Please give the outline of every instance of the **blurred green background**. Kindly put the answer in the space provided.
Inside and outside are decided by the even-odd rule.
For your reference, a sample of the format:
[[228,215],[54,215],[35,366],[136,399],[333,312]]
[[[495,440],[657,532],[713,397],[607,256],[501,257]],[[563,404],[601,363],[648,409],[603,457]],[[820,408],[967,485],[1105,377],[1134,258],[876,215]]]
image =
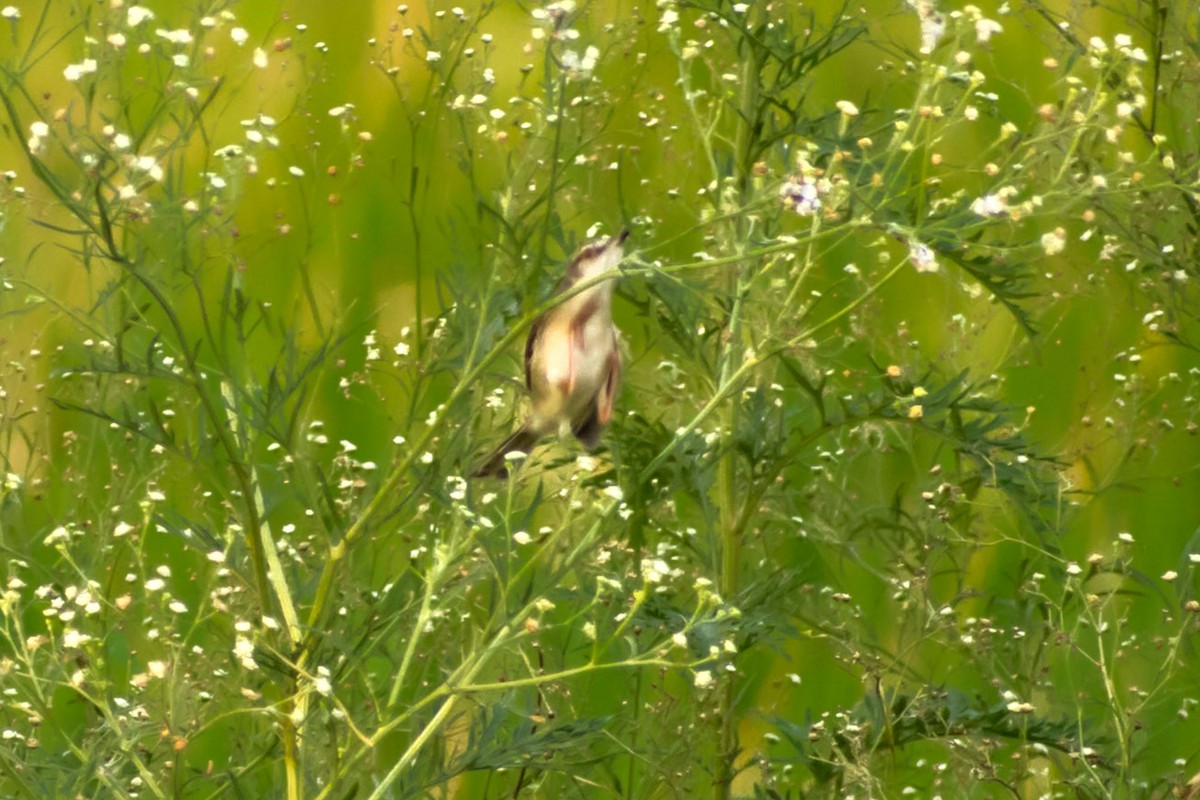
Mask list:
[[[207,241],[197,280],[214,295],[231,275],[247,297],[275,308],[301,348],[316,348],[335,330],[345,338],[302,406],[303,421],[322,420],[329,442],[353,441],[359,460],[390,464],[395,434],[413,430],[450,390],[450,371],[430,375],[427,394],[412,396],[404,376],[421,375],[430,319],[488,296],[497,329],[542,301],[577,244],[628,225],[644,262],[684,263],[713,244],[700,194],[709,184],[706,157],[680,93],[678,59],[657,29],[662,11],[647,3],[589,1],[571,13],[580,51],[593,42],[601,55],[583,105],[602,109],[568,129],[570,159],[551,169],[544,140],[531,141],[521,130],[553,113],[535,103],[548,71],[529,4],[502,1],[457,17],[452,4],[375,2],[273,3],[230,4],[236,22],[201,4],[150,3],[158,27],[175,28],[212,14],[216,30],[192,49],[192,85],[212,97],[209,115],[163,188],[164,207],[206,194],[202,172],[220,173],[229,183],[197,236]],[[917,551],[927,588],[909,604],[881,573],[908,548],[867,525],[836,549],[812,542],[803,527],[815,486],[789,473],[783,498],[746,542],[745,565],[787,571],[796,586],[835,588],[856,598],[858,612],[813,621],[828,608],[817,604],[790,620],[792,632],[739,657],[738,732],[747,768],[733,785],[747,795],[766,769],[749,755],[772,750],[777,717],[799,724],[852,707],[879,689],[914,682],[992,698],[1014,682],[1048,718],[1095,714],[1099,684],[1086,655],[1043,656],[1065,642],[1008,643],[975,662],[929,634],[930,620],[948,605],[964,632],[990,616],[1016,627],[1027,578],[1042,563],[1086,563],[1095,552],[1128,568],[1107,612],[1128,636],[1116,648],[1135,652],[1113,692],[1132,693],[1161,679],[1157,652],[1179,646],[1183,656],[1140,722],[1138,775],[1161,796],[1200,768],[1200,729],[1179,704],[1195,690],[1194,625],[1183,629],[1168,608],[1194,597],[1196,578],[1187,554],[1200,551],[1199,341],[1175,343],[1147,328],[1142,316],[1164,305],[1117,261],[1100,261],[1101,235],[1083,242],[1085,201],[1064,218],[1012,223],[1008,233],[1029,242],[1054,225],[1065,227],[1070,245],[1062,255],[1038,256],[1030,305],[1039,333],[1030,339],[1006,312],[953,271],[945,281],[905,271],[814,358],[865,385],[874,362],[984,381],[994,373],[1017,430],[1058,464],[1060,513],[1048,547],[1033,544],[1025,519],[995,493],[981,493],[990,536],[986,547],[949,539]],[[89,314],[96,334],[121,322],[97,302],[119,270],[99,260],[84,269],[68,238],[36,222],[71,228],[67,213],[34,179],[19,143],[30,133],[5,125],[0,169],[16,172],[3,189],[5,471],[22,476],[28,494],[4,519],[8,558],[32,558],[46,576],[61,575],[62,562],[42,538],[70,517],[106,525],[139,482],[152,481],[178,504],[217,505],[215,498],[191,498],[196,478],[147,451],[100,438],[102,425],[48,401],[63,366],[86,358]],[[1007,119],[1025,129],[1070,89],[1071,45],[1048,23],[1062,16],[1079,42],[1129,31],[1139,43],[1165,13],[1180,41],[1187,70],[1163,95],[1161,127],[1193,170],[1196,14],[1183,3],[1100,6],[1023,4],[984,7],[1005,29],[972,53],[998,99],[973,132],[948,136],[941,152],[943,180],[973,196],[989,185],[975,159]],[[26,34],[43,7],[23,2],[19,21],[0,20],[0,51],[6,64],[30,64],[18,77],[41,118],[97,131],[106,119],[129,131],[146,126],[166,68],[128,51],[94,97],[63,79],[63,69],[99,48],[120,3],[50,3],[46,57],[28,59]],[[865,27],[866,35],[819,67],[804,86],[804,107],[831,119],[837,100],[854,100],[879,146],[894,112],[913,103],[918,16],[900,3],[874,2],[852,7],[809,3],[818,29],[843,13]],[[679,354],[646,311],[647,281],[629,280],[615,309],[630,358],[620,405],[674,429],[705,399],[703,381],[684,378],[685,398],[662,375],[661,362]],[[838,477],[846,505],[869,515],[939,483],[928,467],[948,459],[933,441],[854,451]],[[576,716],[615,714],[612,698],[655,698],[648,712],[676,722],[665,698],[692,691],[688,674],[600,673],[574,687]],[[511,420],[512,409],[484,410],[484,395],[519,374],[520,348],[511,348],[472,397],[473,416],[446,445],[445,475],[464,473],[471,456]],[[830,310],[862,290],[842,270],[851,261],[869,273],[878,254],[875,232],[848,235],[821,251],[817,268]],[[942,758],[945,742],[922,742],[879,767],[879,796],[896,796],[909,781],[933,792],[926,760]],[[379,532],[344,579],[378,589],[407,564],[408,537],[399,545]],[[369,385],[362,342],[373,330],[383,343],[412,342],[392,377]],[[147,536],[140,556],[186,574],[204,566],[188,542]],[[1196,249],[1187,226],[1134,203],[1131,211],[1185,257]],[[521,207],[549,186],[556,196],[553,221],[510,227],[499,211]],[[180,230],[164,211],[141,234],[151,253],[169,254]],[[214,727],[188,747],[194,762],[237,758]],[[303,523],[303,509],[281,484],[268,499],[274,524]],[[505,778],[475,775],[456,785],[457,796],[495,796]],[[279,339],[252,340],[246,363],[260,369],[280,357]],[[143,630],[109,641],[112,665],[148,643]],[[715,68],[695,67],[691,80],[715,94],[730,83]],[[203,604],[204,582],[176,594],[192,609]],[[682,736],[703,739],[707,721],[698,709]],[[1126,131],[1125,147],[1153,162],[1148,143]],[[686,290],[702,296],[714,278],[683,275]],[[198,307],[180,307],[185,329],[204,326]],[[738,53],[718,45],[714,61],[736,71]],[[248,128],[279,137],[275,148],[247,140]],[[468,114],[472,86],[487,86],[487,100]],[[230,143],[246,148],[255,161],[218,155]],[[243,47],[225,33],[235,23],[250,32]],[[843,646],[857,637],[867,655],[857,662]],[[70,172],[69,161],[51,151],[47,167]],[[680,528],[703,516],[682,503]],[[1032,797],[1047,786],[1031,780],[1018,795]],[[910,674],[874,655],[890,651]],[[267,56],[265,69],[252,64],[256,46]],[[685,30],[701,44],[713,31]],[[166,285],[174,265],[161,259]],[[698,563],[713,554],[697,544]]]

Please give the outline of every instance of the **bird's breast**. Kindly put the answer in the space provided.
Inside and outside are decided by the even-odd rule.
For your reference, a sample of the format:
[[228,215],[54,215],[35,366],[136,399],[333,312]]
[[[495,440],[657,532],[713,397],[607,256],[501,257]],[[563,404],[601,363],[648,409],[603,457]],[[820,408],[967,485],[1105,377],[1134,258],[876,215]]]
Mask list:
[[531,375],[534,405],[534,416],[543,422],[542,427],[555,428],[564,421],[574,421],[586,414],[607,377],[609,356],[614,346],[609,287],[601,286],[592,291],[582,293],[556,309],[544,322],[531,359]]

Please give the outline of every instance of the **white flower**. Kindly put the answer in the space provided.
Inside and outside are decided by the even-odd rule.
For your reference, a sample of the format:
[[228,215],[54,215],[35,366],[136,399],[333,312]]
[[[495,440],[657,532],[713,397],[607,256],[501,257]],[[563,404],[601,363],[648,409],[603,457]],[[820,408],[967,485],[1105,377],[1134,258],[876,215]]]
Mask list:
[[127,24],[131,27],[135,27],[147,20],[154,18],[154,13],[148,9],[140,6],[131,6],[127,11]]
[[532,540],[530,534],[525,531],[517,531],[512,537],[514,542],[519,545],[526,545]]
[[426,62],[436,62],[441,60],[442,54],[438,51],[429,50],[426,54]]
[[597,64],[600,53],[599,49],[594,46],[588,46],[585,50],[584,55],[580,62],[580,70],[586,73],[591,73]]
[[1065,230],[1061,228],[1056,228],[1055,230],[1042,235],[1041,239],[1041,243],[1043,250],[1046,255],[1055,255],[1060,253],[1064,250],[1066,242]]
[[813,216],[823,207],[822,198],[832,188],[826,179],[818,179],[808,175],[790,177],[780,188],[780,197],[785,206],[801,216]]
[[928,245],[911,239],[908,243],[909,249],[909,261],[918,273],[928,274],[938,272],[940,267],[937,261],[935,252]]
[[117,31],[116,33],[110,34],[107,38],[108,43],[114,47],[119,49],[119,48],[124,47],[127,41],[125,35]]
[[975,27],[977,39],[980,43],[984,43],[988,42],[993,34],[1002,32],[1003,28],[1000,23],[986,18],[982,18],[975,21]]
[[242,46],[249,40],[249,35],[245,28],[238,26],[240,27],[235,27],[230,30],[230,37],[237,46]]
[[193,42],[193,36],[189,30],[185,29],[170,30],[158,29],[156,35],[174,44],[185,45]]
[[7,19],[14,20],[19,19],[21,15],[19,9],[14,6],[10,5],[0,9],[0,17]]
[[705,688],[711,685],[713,681],[713,676],[711,671],[704,670],[698,671],[694,674],[694,686],[697,688]]
[[657,583],[670,573],[670,567],[663,559],[654,559],[644,558],[641,563],[641,570],[644,580],[648,583]]
[[268,60],[267,53],[261,48],[256,48],[253,54],[253,63],[256,68],[265,69],[268,65]]
[[66,628],[63,633],[62,638],[62,643],[64,647],[73,649],[78,648],[93,638],[89,635],[81,633],[73,628]]
[[162,180],[164,176],[163,170],[154,157],[149,155],[130,157],[130,166],[134,169],[147,174],[151,179],[157,182]]
[[256,670],[258,666],[253,657],[254,647],[253,643],[245,637],[239,636],[236,640],[233,650],[234,654],[239,660],[244,668],[251,670]]
[[841,100],[836,103],[836,106],[841,113],[847,117],[859,115],[859,110],[855,104],[847,100]]
[[65,79],[72,82],[78,81],[82,77],[87,74],[95,73],[97,69],[97,63],[95,59],[86,59],[78,64],[71,64],[66,67],[63,72]]
[[993,217],[1006,216],[1008,213],[1008,207],[1006,202],[1000,195],[994,194],[989,194],[974,200],[970,208],[975,214],[985,217]]
[[45,139],[48,137],[50,130],[48,124],[43,121],[39,120],[30,124],[30,136],[27,142],[28,149],[35,154],[40,153],[44,148]]
[[909,4],[916,12],[920,21],[921,42],[920,53],[925,54],[931,53],[936,47],[945,32],[946,27],[944,18],[937,10],[933,3],[928,0],[909,0]]
[[662,33],[667,32],[674,28],[678,23],[679,19],[679,14],[674,8],[668,7],[662,13],[657,30],[657,32]]

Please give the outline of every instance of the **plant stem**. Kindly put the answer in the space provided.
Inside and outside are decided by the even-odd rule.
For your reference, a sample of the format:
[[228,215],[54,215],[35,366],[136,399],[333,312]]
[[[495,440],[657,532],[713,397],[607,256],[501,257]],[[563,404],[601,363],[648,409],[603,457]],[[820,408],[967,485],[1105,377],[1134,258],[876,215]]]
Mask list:
[[[719,517],[721,544],[720,593],[727,602],[733,601],[740,589],[740,570],[741,536],[744,526],[739,524],[739,495],[736,442],[740,408],[736,401],[728,404],[725,423],[722,427],[721,453],[718,467]],[[757,145],[756,122],[759,112],[759,90],[762,61],[761,50],[748,41],[749,56],[743,64],[740,105],[736,131],[734,161],[739,191],[739,206],[746,207],[752,200],[753,153]],[[736,673],[730,673],[723,679],[716,722],[719,727],[717,774],[713,790],[716,800],[729,800],[738,752],[738,721],[735,705],[737,690]],[[725,385],[743,362],[742,327],[745,298],[754,274],[751,265],[741,265],[729,275],[733,298],[718,385]],[[751,224],[744,215],[735,218],[729,228],[733,237],[732,249],[740,255],[744,254],[750,233]],[[761,19],[764,9],[759,5],[756,16]]]

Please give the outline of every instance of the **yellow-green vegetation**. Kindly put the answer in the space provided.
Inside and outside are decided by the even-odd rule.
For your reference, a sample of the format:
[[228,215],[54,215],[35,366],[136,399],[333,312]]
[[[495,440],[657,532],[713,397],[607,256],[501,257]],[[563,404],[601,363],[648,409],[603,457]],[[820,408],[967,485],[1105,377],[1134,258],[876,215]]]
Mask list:
[[[1200,418],[1200,39],[1195,8],[1181,0],[1085,4],[676,0],[446,3],[13,0],[0,15],[0,798],[899,798],[1187,798],[1200,792],[1199,670]],[[615,418],[594,454],[569,439],[544,441],[502,480],[466,477],[523,415],[522,342],[581,244],[629,228],[614,308],[627,364]]]

